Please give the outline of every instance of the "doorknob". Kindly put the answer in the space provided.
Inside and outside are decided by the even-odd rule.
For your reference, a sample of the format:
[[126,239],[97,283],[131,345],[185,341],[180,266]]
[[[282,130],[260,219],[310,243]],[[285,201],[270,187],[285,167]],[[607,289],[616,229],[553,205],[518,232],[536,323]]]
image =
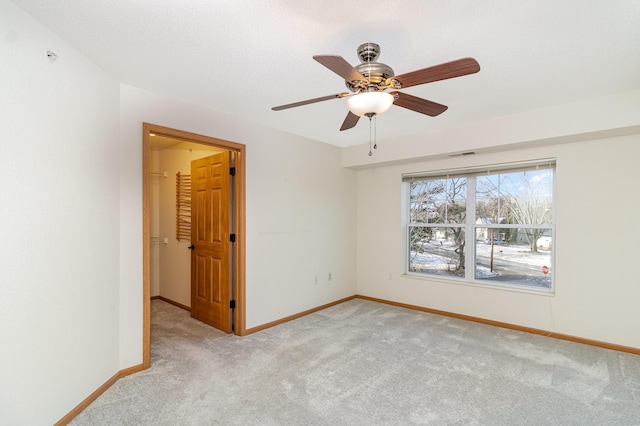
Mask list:
[[193,244],[189,246],[188,249],[193,250],[195,249],[195,247]]

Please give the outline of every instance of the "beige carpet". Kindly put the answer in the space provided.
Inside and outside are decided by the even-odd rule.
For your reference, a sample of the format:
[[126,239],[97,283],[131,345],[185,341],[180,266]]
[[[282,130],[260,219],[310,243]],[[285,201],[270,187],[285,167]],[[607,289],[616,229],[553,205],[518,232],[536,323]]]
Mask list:
[[152,368],[120,380],[74,420],[73,425],[402,425],[419,424],[444,425],[640,425],[640,356],[632,355],[525,333],[478,324],[356,299],[243,338],[221,333],[190,318],[187,312],[159,300],[152,302]]

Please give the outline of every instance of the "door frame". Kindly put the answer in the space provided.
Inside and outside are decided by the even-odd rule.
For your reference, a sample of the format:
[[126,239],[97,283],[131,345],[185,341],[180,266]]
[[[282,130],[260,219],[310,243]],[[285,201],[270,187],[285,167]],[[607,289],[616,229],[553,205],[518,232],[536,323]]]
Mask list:
[[150,133],[161,135],[194,143],[226,149],[236,153],[235,165],[236,169],[236,174],[234,178],[235,206],[233,214],[235,225],[236,240],[232,249],[234,253],[235,261],[233,268],[234,279],[233,288],[236,304],[233,315],[235,334],[239,336],[246,336],[246,319],[245,280],[246,276],[245,251],[245,217],[246,209],[245,205],[246,183],[245,179],[246,153],[246,145],[238,143],[170,128],[144,122],[143,127],[143,234],[143,369],[150,368],[150,330],[151,326],[150,311],[150,247],[150,182],[151,178],[150,161]]

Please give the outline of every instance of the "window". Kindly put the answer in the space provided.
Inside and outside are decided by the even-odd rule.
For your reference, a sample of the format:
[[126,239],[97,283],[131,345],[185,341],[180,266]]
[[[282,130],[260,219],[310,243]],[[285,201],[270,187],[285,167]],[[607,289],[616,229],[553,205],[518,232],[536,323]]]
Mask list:
[[443,276],[475,283],[545,290],[553,290],[554,228],[553,222],[555,161],[546,160],[541,162],[443,173],[404,175],[403,179],[408,187],[408,223],[407,228],[408,256],[407,269],[410,274]]

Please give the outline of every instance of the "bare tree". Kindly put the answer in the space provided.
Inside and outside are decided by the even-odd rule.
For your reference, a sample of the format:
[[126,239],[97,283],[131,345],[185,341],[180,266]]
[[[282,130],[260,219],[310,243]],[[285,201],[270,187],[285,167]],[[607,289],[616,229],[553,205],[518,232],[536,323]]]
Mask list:
[[[540,170],[542,171],[520,172],[505,174],[503,179],[497,178],[479,178],[478,192],[484,195],[487,199],[486,204],[493,206],[498,205],[498,211],[504,212],[506,223],[528,225],[536,225],[550,223],[551,201],[551,186],[549,170]],[[522,232],[532,252],[537,252],[537,241],[546,229],[527,227],[523,227]],[[499,223],[499,217],[494,217],[491,223]]]
[[[545,219],[549,217],[550,207],[550,202],[544,199],[547,197],[530,196],[525,198],[514,198],[510,212],[515,223],[532,224],[541,224],[546,223]],[[531,252],[538,252],[537,241],[543,234],[546,229],[536,228],[525,228],[523,233],[529,245]]]
[[[437,180],[422,180],[416,181],[410,183],[410,222],[415,223],[426,223],[433,222],[436,202],[436,197],[445,190],[441,182]],[[412,227],[412,231],[410,235],[410,253],[413,254],[410,260],[412,262],[418,254],[424,252],[423,246],[424,242],[433,238],[432,228],[428,227]]]
[[[463,269],[465,262],[465,242],[463,226],[450,226],[450,224],[464,224],[466,217],[466,178],[452,178],[446,179],[427,180],[412,182],[410,187],[411,193],[411,222],[417,223],[442,224],[448,234],[452,235],[455,246],[454,252],[457,258],[454,263],[456,270]],[[412,227],[410,246],[413,254],[412,260],[420,253],[424,252],[424,242],[434,240],[433,227]]]
[[[466,188],[467,178],[452,178],[448,180],[448,185],[446,193],[447,198],[446,203],[446,223],[464,224],[466,220]],[[454,251],[458,256],[457,269],[464,269],[465,265],[465,241],[464,228],[461,226],[449,228],[453,234],[456,247]]]

